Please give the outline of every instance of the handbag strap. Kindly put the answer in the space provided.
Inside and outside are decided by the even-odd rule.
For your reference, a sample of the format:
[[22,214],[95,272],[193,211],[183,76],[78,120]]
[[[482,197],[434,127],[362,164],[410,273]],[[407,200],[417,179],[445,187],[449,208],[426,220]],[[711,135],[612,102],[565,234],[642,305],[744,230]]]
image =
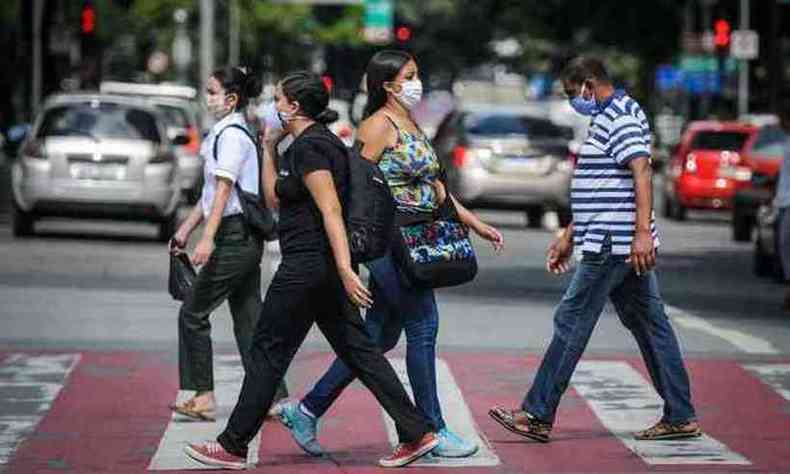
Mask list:
[[[234,123],[222,128],[217,134],[214,140],[213,147],[213,159],[218,162],[218,158],[217,156],[219,139],[222,133],[230,128],[234,128],[240,130],[252,141],[256,154],[256,158],[258,166],[258,180],[259,192],[261,185],[261,172],[262,165],[258,141],[254,137],[246,127],[240,124]],[[234,183],[240,198],[241,192],[245,191],[241,187],[238,178]],[[263,195],[261,191],[258,195]]]

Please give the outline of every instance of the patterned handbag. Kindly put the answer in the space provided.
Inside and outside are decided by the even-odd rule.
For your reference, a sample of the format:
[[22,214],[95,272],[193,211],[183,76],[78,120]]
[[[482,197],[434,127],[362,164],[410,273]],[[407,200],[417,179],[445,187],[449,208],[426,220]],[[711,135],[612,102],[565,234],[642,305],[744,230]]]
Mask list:
[[470,239],[468,226],[460,222],[451,199],[446,199],[448,203],[434,213],[399,213],[396,217],[395,234],[393,238],[393,257],[402,275],[410,286],[421,288],[435,288],[455,286],[471,281],[477,273],[477,259]]

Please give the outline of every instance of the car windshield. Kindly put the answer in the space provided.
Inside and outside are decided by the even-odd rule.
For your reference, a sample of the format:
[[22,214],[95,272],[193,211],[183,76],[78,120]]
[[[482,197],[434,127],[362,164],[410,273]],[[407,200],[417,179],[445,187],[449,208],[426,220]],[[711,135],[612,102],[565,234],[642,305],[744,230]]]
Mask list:
[[189,119],[186,111],[182,108],[175,106],[164,104],[156,104],[156,108],[162,115],[167,125],[172,127],[185,128],[189,128]]
[[471,114],[466,117],[464,123],[468,132],[473,135],[524,135],[534,138],[569,138],[573,135],[571,130],[554,124],[549,120],[519,115],[507,114]]
[[37,133],[37,137],[68,136],[85,136],[98,140],[107,138],[114,139],[132,139],[145,140],[160,143],[161,139],[154,115],[144,110],[113,103],[101,103],[90,102],[57,106],[47,110]]
[[759,133],[752,150],[753,155],[759,158],[768,158],[775,159],[783,157],[785,144],[787,137],[781,128],[777,127],[765,127]]
[[740,151],[744,145],[749,136],[746,132],[742,132],[703,131],[696,133],[691,144],[691,149],[698,150],[719,150]]

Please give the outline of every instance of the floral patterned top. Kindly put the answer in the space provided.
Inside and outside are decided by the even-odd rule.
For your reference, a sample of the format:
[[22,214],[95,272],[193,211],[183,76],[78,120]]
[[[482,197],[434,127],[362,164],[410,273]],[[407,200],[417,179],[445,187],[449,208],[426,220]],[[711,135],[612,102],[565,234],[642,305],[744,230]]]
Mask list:
[[422,133],[416,134],[402,130],[390,119],[398,132],[398,141],[395,146],[386,148],[382,154],[378,165],[386,178],[399,210],[406,212],[433,212],[438,206],[438,202],[435,189],[431,183],[439,177],[441,172],[441,167],[436,154],[428,139]]

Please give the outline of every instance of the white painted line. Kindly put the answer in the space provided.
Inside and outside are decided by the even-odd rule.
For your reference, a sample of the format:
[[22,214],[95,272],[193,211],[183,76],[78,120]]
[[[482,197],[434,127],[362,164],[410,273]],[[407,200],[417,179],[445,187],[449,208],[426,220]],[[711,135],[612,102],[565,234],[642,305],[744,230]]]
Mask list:
[[704,434],[698,438],[670,441],[638,441],[633,438],[633,433],[651,426],[662,417],[663,402],[646,379],[626,362],[614,361],[581,361],[572,379],[572,384],[576,391],[582,396],[605,427],[609,430],[646,463],[652,465],[751,465],[750,461],[714,438]]
[[[213,469],[197,463],[187,456],[183,450],[188,443],[215,439],[224,430],[231,412],[237,401],[244,375],[240,357],[236,355],[222,355],[214,357],[214,372],[215,396],[217,401],[216,422],[206,422],[194,421],[174,413],[161,440],[158,448],[148,467],[148,470],[190,470]],[[260,434],[257,434],[248,447],[248,465],[253,466],[258,462],[258,455],[260,444]],[[186,401],[195,393],[188,391],[179,391],[176,402]]]
[[688,329],[701,331],[722,339],[744,352],[754,354],[779,354],[780,352],[773,344],[766,340],[746,333],[738,330],[719,327],[703,319],[671,305],[665,305],[665,306],[672,321],[682,327]]
[[[475,422],[471,412],[464,400],[462,393],[445,361],[441,359],[436,359],[438,393],[443,412],[448,428],[458,434],[461,438],[476,443],[479,447],[478,451],[473,456],[466,458],[442,458],[429,455],[412,464],[412,466],[429,467],[479,467],[496,466],[500,464],[500,460],[487,440]],[[413,400],[411,387],[407,374],[405,360],[401,358],[390,358],[389,360],[407,391]],[[398,439],[394,421],[382,410],[389,441],[393,447],[397,445]]]
[[80,360],[80,354],[38,355],[12,354],[5,359],[0,367],[0,404],[3,408],[3,414],[0,414],[0,471],[8,464],[19,445],[30,435],[49,410],[63,387],[70,373]]
[[754,373],[760,378],[762,382],[770,386],[787,401],[790,401],[790,364],[749,364],[742,367]]

